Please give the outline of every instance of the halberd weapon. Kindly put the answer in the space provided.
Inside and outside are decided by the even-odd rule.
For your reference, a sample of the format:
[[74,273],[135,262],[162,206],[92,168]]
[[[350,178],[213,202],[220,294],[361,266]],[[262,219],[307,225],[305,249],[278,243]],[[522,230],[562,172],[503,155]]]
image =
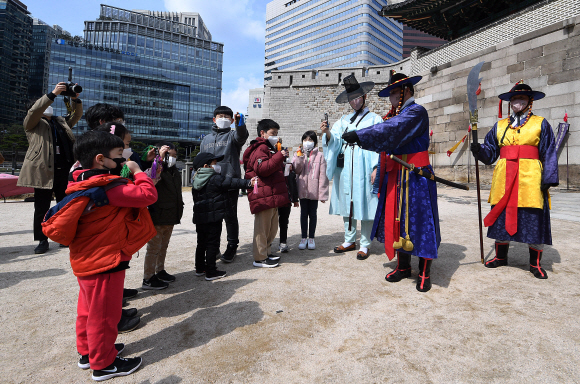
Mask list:
[[[477,127],[478,121],[477,96],[476,92],[482,79],[483,78],[479,78],[479,74],[484,62],[480,62],[473,67],[468,76],[467,83],[467,92],[470,114],[470,120],[472,136],[472,143],[478,143]],[[478,157],[476,153],[474,154],[476,173],[477,200],[478,204],[479,229],[481,260],[482,264],[484,263],[483,235],[482,224],[481,194],[478,161]]]
[[434,175],[428,171],[421,168],[414,167],[416,166],[408,163],[393,155],[389,155],[389,158],[418,175],[431,180],[456,188],[464,190],[469,190],[469,186],[452,182]]

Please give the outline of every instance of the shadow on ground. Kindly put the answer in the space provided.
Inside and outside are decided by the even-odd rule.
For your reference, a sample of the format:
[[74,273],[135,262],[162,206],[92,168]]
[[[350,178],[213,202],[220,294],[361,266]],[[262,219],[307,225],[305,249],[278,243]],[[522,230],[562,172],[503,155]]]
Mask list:
[[[184,320],[169,327],[164,328],[159,332],[129,345],[128,353],[140,355],[146,364],[154,364],[158,362],[187,350],[196,348],[209,342],[213,339],[227,334],[238,328],[257,323],[263,319],[263,313],[258,302],[252,301],[243,301],[219,306],[200,309]],[[185,302],[180,305],[186,306]],[[192,306],[189,310],[195,309]]]
[[0,289],[4,289],[17,284],[24,280],[34,279],[59,276],[63,275],[67,273],[67,271],[60,269],[46,269],[48,270],[34,271],[20,271],[8,272],[0,273]]
[[153,383],[149,380],[142,381],[140,384],[176,384],[180,383],[184,380],[183,379],[175,375],[171,375],[167,377]]

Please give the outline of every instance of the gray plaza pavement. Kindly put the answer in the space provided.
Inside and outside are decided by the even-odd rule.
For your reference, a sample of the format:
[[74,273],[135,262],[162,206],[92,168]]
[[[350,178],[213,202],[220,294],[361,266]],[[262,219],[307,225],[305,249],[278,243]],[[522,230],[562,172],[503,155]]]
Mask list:
[[[125,356],[143,356],[143,366],[131,376],[113,379],[115,383],[321,383],[372,382],[415,383],[419,382],[488,383],[573,383],[580,379],[579,271],[580,193],[553,191],[553,246],[546,247],[543,263],[550,279],[537,281],[528,270],[528,247],[519,243],[511,245],[509,266],[492,270],[480,264],[476,196],[475,192],[439,187],[442,244],[432,268],[433,289],[425,295],[416,291],[417,259],[413,258],[413,277],[392,285],[383,278],[397,263],[386,258],[381,244],[374,242],[368,261],[357,261],[355,252],[337,255],[331,249],[343,241],[342,218],[328,215],[328,204],[319,204],[316,250],[299,251],[299,209],[291,210],[289,234],[290,253],[282,255],[282,266],[271,270],[253,268],[251,250],[253,223],[246,197],[239,198],[240,250],[233,264],[217,264],[229,273],[224,279],[208,282],[194,275],[195,227],[191,222],[192,204],[191,193],[184,190],[185,210],[181,225],[176,226],[169,248],[166,267],[178,280],[164,291],[143,291],[129,303],[142,314],[142,326],[131,333],[119,335],[118,341],[126,343]],[[49,253],[35,256],[32,235],[33,204],[14,199],[0,204],[0,370],[3,383],[91,383],[90,372],[78,369],[75,345],[75,312],[78,287],[68,259],[68,250],[51,243]],[[141,288],[144,250],[134,257],[125,281],[128,288]],[[485,238],[485,258],[493,257],[493,241]],[[484,200],[484,215],[490,209]],[[221,245],[225,249],[225,227]],[[485,201],[489,191],[482,191]]]

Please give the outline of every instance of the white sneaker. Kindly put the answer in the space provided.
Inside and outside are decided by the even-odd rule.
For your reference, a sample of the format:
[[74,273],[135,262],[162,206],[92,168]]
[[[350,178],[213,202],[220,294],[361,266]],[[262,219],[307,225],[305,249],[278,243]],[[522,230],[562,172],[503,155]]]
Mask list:
[[289,248],[286,243],[280,243],[279,247],[279,251],[282,253],[287,253],[289,250]]
[[300,243],[298,248],[300,249],[298,250],[304,250],[306,249],[308,240],[306,238],[302,238]]
[[308,239],[308,249],[310,250],[314,250],[316,248],[314,239]]

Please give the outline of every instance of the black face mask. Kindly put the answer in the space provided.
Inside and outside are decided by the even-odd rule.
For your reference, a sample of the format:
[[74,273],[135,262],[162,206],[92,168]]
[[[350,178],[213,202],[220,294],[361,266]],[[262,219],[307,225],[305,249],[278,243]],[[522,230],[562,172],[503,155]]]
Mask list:
[[109,168],[105,166],[104,167],[108,170],[110,174],[120,176],[123,165],[126,161],[126,159],[122,158],[111,158],[104,156],[105,157],[113,161],[117,164],[115,168]]

